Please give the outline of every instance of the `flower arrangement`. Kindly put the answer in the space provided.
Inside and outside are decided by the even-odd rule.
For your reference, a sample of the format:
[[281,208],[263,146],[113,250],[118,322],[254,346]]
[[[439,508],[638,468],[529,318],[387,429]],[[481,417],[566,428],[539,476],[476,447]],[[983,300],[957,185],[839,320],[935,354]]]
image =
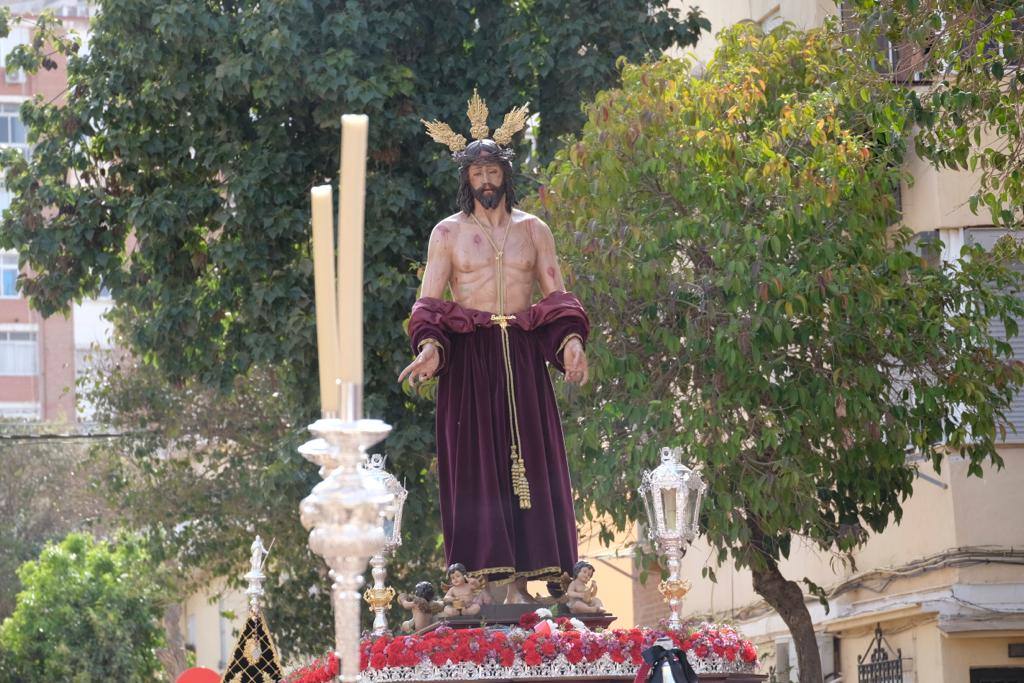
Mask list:
[[328,654],[323,658],[290,673],[282,680],[292,683],[333,683],[340,672],[340,661],[333,652]]
[[695,657],[707,659],[712,656],[731,662],[738,660],[749,663],[757,662],[757,651],[751,642],[742,638],[731,626],[702,622],[685,638],[680,638],[673,633],[673,638],[679,648]]
[[[757,651],[751,642],[744,639],[730,626],[704,622],[677,631],[641,628],[591,631],[564,617],[552,620],[556,628],[542,628],[549,620],[543,615],[529,613],[520,620],[520,627],[455,629],[443,625],[423,635],[366,637],[361,644],[360,669],[372,671],[404,667],[409,668],[428,663],[436,667],[452,664],[468,664],[510,667],[518,661],[530,668],[552,663],[560,657],[573,666],[594,663],[606,656],[613,663],[638,666],[642,663],[642,652],[663,636],[671,638],[677,647],[688,654],[692,662],[705,661],[705,670],[715,670],[717,664],[753,668],[757,660]],[[337,673],[337,658],[330,656],[292,673],[284,679],[285,683],[324,683]]]

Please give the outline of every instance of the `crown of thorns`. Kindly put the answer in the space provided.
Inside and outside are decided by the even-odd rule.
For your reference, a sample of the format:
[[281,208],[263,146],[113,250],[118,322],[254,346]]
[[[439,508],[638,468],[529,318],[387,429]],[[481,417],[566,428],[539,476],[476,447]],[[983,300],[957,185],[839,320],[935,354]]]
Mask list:
[[529,114],[529,103],[514,108],[505,114],[502,125],[489,137],[490,131],[487,124],[488,108],[475,89],[468,103],[467,114],[471,124],[470,133],[475,140],[482,142],[493,141],[496,152],[490,145],[472,144],[467,147],[467,139],[462,135],[455,132],[448,124],[436,120],[431,122],[421,119],[429,135],[434,141],[446,145],[452,153],[453,158],[461,164],[469,163],[483,156],[497,157],[507,162],[514,157],[514,151],[507,147],[515,134],[524,128]]

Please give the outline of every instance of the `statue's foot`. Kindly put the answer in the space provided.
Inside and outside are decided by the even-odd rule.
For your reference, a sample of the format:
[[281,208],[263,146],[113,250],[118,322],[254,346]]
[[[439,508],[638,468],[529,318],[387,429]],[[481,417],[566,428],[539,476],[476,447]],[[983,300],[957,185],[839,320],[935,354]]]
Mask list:
[[524,604],[531,602],[528,596],[510,587],[505,599],[504,604]]
[[525,579],[519,579],[509,584],[505,604],[522,604],[535,603],[537,599],[528,593]]

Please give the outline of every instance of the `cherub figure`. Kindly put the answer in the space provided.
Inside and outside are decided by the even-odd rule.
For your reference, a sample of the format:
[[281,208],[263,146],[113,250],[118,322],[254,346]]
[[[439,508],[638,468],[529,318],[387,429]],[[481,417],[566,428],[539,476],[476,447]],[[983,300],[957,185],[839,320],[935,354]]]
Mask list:
[[482,606],[491,602],[490,595],[484,590],[483,581],[472,577],[468,577],[465,566],[461,563],[454,563],[448,567],[447,576],[451,584],[443,599],[445,605],[443,613],[446,617],[461,616],[472,616],[480,613]]
[[434,615],[442,611],[444,607],[442,602],[435,600],[435,591],[433,585],[427,581],[422,581],[416,584],[412,595],[403,593],[398,596],[399,605],[412,612],[413,618],[402,623],[400,628],[405,632],[419,631],[434,622]]
[[604,611],[603,604],[596,596],[597,592],[597,584],[592,579],[595,571],[593,565],[581,560],[573,566],[573,579],[566,590],[567,606],[572,613],[600,613]]

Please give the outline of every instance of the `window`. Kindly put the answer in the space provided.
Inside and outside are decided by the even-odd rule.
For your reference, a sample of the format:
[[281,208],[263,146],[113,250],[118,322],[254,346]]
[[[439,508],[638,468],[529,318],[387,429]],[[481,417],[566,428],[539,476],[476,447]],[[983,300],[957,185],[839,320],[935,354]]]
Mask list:
[[21,104],[17,102],[1,102],[0,107],[0,146],[19,148],[27,159],[30,155],[25,126],[20,118],[20,110]]
[[67,4],[60,7],[60,15],[64,17],[89,17],[89,4],[86,2],[78,2],[80,3]]
[[19,272],[17,254],[13,252],[8,252],[4,253],[0,253],[0,298],[17,298],[19,295],[17,291],[16,283]]
[[191,614],[187,616],[186,637],[186,648],[190,649],[193,653],[195,652],[197,639],[197,630],[196,615]]
[[5,81],[12,84],[25,82],[25,75],[23,71],[7,72],[6,65],[6,58],[17,46],[30,43],[30,33],[28,28],[24,27],[12,27],[8,36],[0,39],[0,66],[4,67],[5,75]]
[[[894,43],[887,35],[878,35],[876,47],[882,53],[886,55],[886,64],[876,64],[876,69],[881,72],[886,71],[895,82],[917,84],[931,82],[924,80],[923,72],[927,65],[926,61],[927,51],[922,49],[920,45],[916,45],[906,40],[900,40]],[[844,31],[850,33],[859,31],[859,21],[850,2],[839,2],[840,15]]]
[[9,376],[30,376],[38,373],[38,356],[37,333],[33,331],[14,329],[0,330],[0,375]]
[[972,668],[970,671],[970,683],[1024,683],[1024,667],[1006,667],[1004,668]]
[[41,419],[41,407],[39,403],[24,402],[0,402],[0,418],[16,420],[37,420]]
[[[20,102],[0,102],[0,147],[10,147],[20,150],[27,160],[32,155],[27,141],[27,132],[20,118]],[[5,187],[2,178],[0,178],[0,214],[10,206],[12,199],[11,193]]]
[[[1010,231],[1000,228],[979,228],[965,228],[962,243],[981,245],[985,250],[991,250],[998,240],[1008,234],[1016,239],[1024,239],[1024,232],[1018,231]],[[1024,390],[1015,396],[1006,413],[1006,420],[1012,426],[1013,430],[1008,429],[1005,442],[1016,443],[1024,441]],[[1024,321],[1018,320],[1019,334],[1007,340],[1016,359],[1024,359]],[[1007,339],[1007,332],[1001,320],[993,318],[990,322],[989,331],[993,336],[1003,340]]]

